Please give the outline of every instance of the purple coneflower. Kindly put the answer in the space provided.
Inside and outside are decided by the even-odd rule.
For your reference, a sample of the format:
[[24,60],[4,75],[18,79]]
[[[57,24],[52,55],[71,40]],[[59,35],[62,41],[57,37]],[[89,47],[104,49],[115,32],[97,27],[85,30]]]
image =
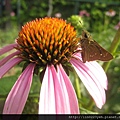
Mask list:
[[[72,26],[65,21],[61,19],[55,18],[49,18],[47,17],[42,19],[37,19],[30,22],[23,26],[15,43],[4,47],[0,51],[0,55],[10,51],[10,50],[15,49],[16,51],[4,58],[0,62],[0,79],[13,67],[20,62],[24,62],[24,68],[22,73],[17,80],[9,93],[4,106],[3,114],[21,114],[25,105],[30,89],[32,82],[32,78],[34,74],[40,74],[42,83],[40,92],[39,109],[39,114],[66,114],[64,113],[71,114],[79,114],[79,108],[77,99],[75,91],[69,78],[65,71],[66,67],[70,65],[74,68],[80,78],[86,87],[88,91],[93,98],[98,108],[101,108],[104,104],[106,100],[105,91],[107,88],[107,78],[101,66],[95,61],[82,63],[81,53],[77,51],[80,49],[79,42],[80,38],[77,36],[76,32]],[[42,72],[38,70],[42,68]]]
[[120,28],[120,20],[117,24],[117,26],[116,24],[114,28],[117,30]]
[[55,13],[54,17],[55,16],[57,18],[61,18],[62,14],[60,13]]
[[90,15],[86,10],[81,10],[80,12],[79,10],[79,15],[82,17],[86,16],[87,17],[91,16]]
[[112,17],[116,15],[116,11],[115,11],[112,9],[111,9],[105,13],[106,15]]

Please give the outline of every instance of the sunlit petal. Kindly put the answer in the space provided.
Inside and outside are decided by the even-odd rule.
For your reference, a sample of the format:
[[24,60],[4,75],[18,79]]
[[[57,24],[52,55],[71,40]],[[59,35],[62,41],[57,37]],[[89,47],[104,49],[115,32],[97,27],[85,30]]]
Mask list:
[[93,67],[95,66],[92,66],[90,67],[89,63],[86,64],[81,61],[82,60],[75,59],[71,59],[71,61],[70,61],[72,64],[78,75],[79,76],[86,87],[88,91],[91,95],[95,101],[96,105],[100,108],[102,107],[106,100],[105,91],[103,87],[99,81],[99,78],[103,79],[104,79],[104,77],[102,78],[102,73],[96,74],[94,74]]
[[77,100],[75,92],[71,83],[70,82],[70,81],[63,69],[62,66],[57,66],[58,72],[58,74],[56,71],[54,66],[52,64],[51,66],[47,66],[43,80],[41,88],[40,98],[39,109],[39,113],[42,114],[63,114],[77,113],[75,114],[79,113],[79,109]]
[[62,66],[60,65],[58,65],[57,68],[60,79],[61,85],[63,90],[64,96],[66,103],[67,108],[69,108],[68,106],[70,106],[70,112],[70,113],[75,114],[79,113],[79,108],[77,99],[75,91],[71,82],[69,78],[65,72]]
[[[107,91],[108,82],[107,77],[102,67],[95,61],[90,61],[92,62],[88,62],[84,63],[86,67],[87,65],[88,69],[90,66],[90,70],[93,71],[92,74],[93,76],[97,75],[95,76],[99,75],[99,77],[97,77],[97,79],[101,85],[102,87],[103,85],[103,89],[104,87]],[[73,56],[79,59],[82,60],[81,56],[82,55],[78,53]],[[100,74],[101,74],[101,75],[100,76]]]
[[53,76],[51,71],[51,67],[49,66],[47,66],[46,69],[42,83],[42,84],[40,92],[39,108],[39,114],[51,114],[49,113],[53,114],[56,113],[55,99],[54,84]]

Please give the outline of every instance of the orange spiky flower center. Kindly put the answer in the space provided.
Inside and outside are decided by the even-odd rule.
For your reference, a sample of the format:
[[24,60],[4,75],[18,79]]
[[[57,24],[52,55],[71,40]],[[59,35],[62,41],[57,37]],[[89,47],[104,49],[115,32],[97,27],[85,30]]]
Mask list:
[[19,36],[17,40],[17,43],[20,45],[16,48],[21,51],[21,53],[20,57],[29,62],[33,62],[40,66],[44,66],[47,64],[51,64],[55,65],[61,63],[61,64],[69,61],[69,59],[70,59],[77,48],[79,38],[76,37],[76,32],[72,26],[65,21],[61,19],[55,18],[48,18],[48,17],[41,19],[37,19],[27,23],[27,24],[23,26],[21,32],[20,30]]

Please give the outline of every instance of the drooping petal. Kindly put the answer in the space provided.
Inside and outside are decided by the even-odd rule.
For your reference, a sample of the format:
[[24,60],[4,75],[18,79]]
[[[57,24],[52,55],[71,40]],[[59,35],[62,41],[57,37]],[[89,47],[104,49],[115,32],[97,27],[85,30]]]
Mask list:
[[21,114],[25,105],[28,95],[28,93],[29,93],[32,81],[33,73],[35,65],[36,64],[30,63],[23,72],[18,79],[11,90],[6,100],[3,111],[3,114]]
[[[106,84],[107,78],[106,79],[105,74],[101,68],[100,65],[99,65],[95,62],[88,62],[84,63],[79,59],[72,58],[70,61],[76,71],[78,75],[79,76],[86,87],[89,93],[90,93],[94,100],[97,106],[97,107],[101,108],[104,104],[106,100],[105,92],[104,87],[106,88]],[[104,81],[105,82],[100,82],[100,80]],[[102,85],[103,84],[105,85]]]
[[1,60],[0,61],[0,66],[1,66],[11,59],[13,57],[16,55],[17,55],[21,52],[19,51],[17,51],[9,55]]
[[0,49],[0,55],[4,54],[4,53],[8,52],[13,49],[15,48],[13,47],[17,47],[18,44],[16,43],[12,43],[14,44],[10,44]]
[[[96,75],[100,73],[102,74],[102,76],[98,78],[97,76],[98,81],[100,82],[101,86],[103,86],[105,90],[106,89],[107,90],[107,86],[108,86],[108,80],[107,80],[107,77],[103,69],[96,61],[86,62],[85,65],[91,68],[91,71],[94,71],[94,74],[96,74]],[[74,57],[80,59],[82,61],[81,54],[78,53],[74,55]],[[93,69],[93,70],[92,70]],[[95,73],[96,72],[96,73]]]
[[40,93],[39,108],[39,114],[48,114],[52,113],[50,114],[55,114],[56,112],[55,97],[54,83],[53,76],[51,69],[51,67],[49,66],[47,66],[44,76],[41,87]]
[[[65,72],[62,66],[63,65],[59,65],[58,67],[57,65],[58,74],[60,78],[60,82],[63,90],[64,96],[64,98],[66,102],[66,106],[69,110],[69,107],[67,106],[70,106],[70,113],[73,114],[79,114],[79,108],[76,94],[71,82],[69,78]],[[68,103],[69,105],[67,105]]]
[[94,75],[98,75],[99,73],[99,77],[101,73],[101,77],[98,78],[97,76],[97,78],[102,87],[107,90],[108,84],[107,76],[106,75],[103,69],[97,62],[93,61],[91,62],[87,62],[85,63],[86,65],[87,66],[92,69],[90,70],[95,72],[93,72]]
[[58,77],[55,69],[52,65],[51,70],[53,75],[54,85],[55,98],[56,112],[58,114],[70,114],[70,109],[71,111],[70,106],[70,104],[69,99],[67,94],[66,93],[67,96],[65,96],[65,94],[63,90],[65,86],[64,87],[64,82],[63,85],[59,76]]
[[[67,78],[63,72],[61,67],[60,69],[58,66],[59,70],[59,75],[56,71],[53,65],[49,66],[47,66],[43,80],[41,88],[39,106],[39,114],[70,114],[71,112],[76,113],[74,112],[78,113],[79,109],[78,111],[78,107],[77,105],[77,111],[76,108],[71,105],[72,104],[70,100],[69,101],[70,95],[69,97],[70,93],[68,94],[69,91],[66,91],[68,88],[67,89],[66,84],[64,80],[65,79]],[[76,102],[76,100],[76,97],[75,99],[73,97],[72,101],[73,99],[75,100],[74,102]],[[67,83],[69,84],[67,85],[71,87],[70,83]],[[71,91],[72,89],[73,88],[69,88],[70,90]],[[73,92],[73,90],[71,94],[75,93]],[[66,81],[69,80],[68,78]],[[74,109],[72,110],[71,110],[72,108]],[[63,77],[61,76],[64,75]],[[62,79],[62,83],[61,81]],[[76,107],[76,105],[76,103],[75,104]]]
[[7,72],[13,67],[17,64],[21,62],[23,60],[20,58],[16,58],[18,57],[14,58],[8,61],[7,63],[0,67],[0,78],[2,78],[6,72]]

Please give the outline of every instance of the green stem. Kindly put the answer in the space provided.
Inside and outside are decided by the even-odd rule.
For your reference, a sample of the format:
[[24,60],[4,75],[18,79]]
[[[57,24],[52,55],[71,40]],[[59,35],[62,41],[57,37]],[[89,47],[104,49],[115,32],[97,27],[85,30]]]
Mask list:
[[[73,75],[75,75],[75,79],[74,84],[77,96],[78,100],[81,99],[81,93],[80,86],[80,82],[78,77],[76,73]],[[80,107],[80,102],[79,105]]]
[[[109,50],[111,54],[114,54],[115,53],[117,49],[119,44],[120,44],[120,28],[119,28],[111,44],[110,50]],[[111,61],[107,62],[106,61],[103,65],[103,69],[104,69],[106,73],[108,69],[108,68],[110,65]]]

